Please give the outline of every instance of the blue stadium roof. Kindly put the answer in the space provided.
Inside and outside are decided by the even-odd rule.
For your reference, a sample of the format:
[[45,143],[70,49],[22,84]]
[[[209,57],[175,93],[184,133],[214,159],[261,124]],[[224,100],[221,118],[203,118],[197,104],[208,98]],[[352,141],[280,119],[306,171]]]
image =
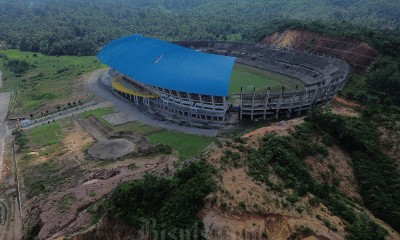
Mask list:
[[168,89],[186,92],[218,96],[227,96],[229,82],[235,58],[204,53],[159,40],[138,35],[132,35],[112,41],[101,50],[98,55],[98,60],[125,75],[139,82]]

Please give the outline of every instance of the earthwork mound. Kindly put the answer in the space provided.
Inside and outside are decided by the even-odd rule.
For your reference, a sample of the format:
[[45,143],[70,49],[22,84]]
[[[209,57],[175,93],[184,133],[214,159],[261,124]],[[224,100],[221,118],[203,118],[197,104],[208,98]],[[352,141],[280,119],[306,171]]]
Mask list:
[[102,141],[94,145],[88,150],[88,154],[93,157],[98,159],[107,160],[115,160],[123,157],[136,150],[136,148],[135,144],[127,140],[123,139],[113,139],[115,140],[110,140]]

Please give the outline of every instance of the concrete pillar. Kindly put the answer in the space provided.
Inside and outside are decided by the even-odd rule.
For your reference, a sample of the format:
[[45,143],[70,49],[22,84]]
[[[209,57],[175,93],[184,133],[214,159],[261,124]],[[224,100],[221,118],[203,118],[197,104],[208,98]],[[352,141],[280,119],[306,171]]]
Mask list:
[[254,111],[255,97],[255,86],[253,90],[252,103],[251,116],[251,120],[254,120]]
[[240,102],[239,109],[240,107],[239,113],[240,111],[240,115],[239,119],[242,120],[243,115],[242,111],[243,101],[242,91],[242,87],[241,86],[240,97]]
[[282,96],[284,92],[284,87],[283,86],[278,100],[277,110],[276,108],[276,110],[275,119],[278,120],[279,118],[279,113],[282,100]]
[[307,90],[304,91],[303,90],[300,96],[300,106],[298,111],[298,115],[300,118],[301,114],[303,108],[304,100],[304,96],[307,92]]
[[270,93],[270,87],[268,87],[267,94],[265,100],[264,112],[263,119],[266,120],[267,111],[268,109],[268,105]]
[[199,98],[201,103],[201,106],[204,110],[204,104],[201,94],[199,94]]

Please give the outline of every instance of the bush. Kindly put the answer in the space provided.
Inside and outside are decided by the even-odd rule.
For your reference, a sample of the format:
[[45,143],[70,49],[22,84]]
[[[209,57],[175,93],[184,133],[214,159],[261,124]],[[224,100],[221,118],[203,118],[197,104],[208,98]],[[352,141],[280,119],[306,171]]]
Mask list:
[[388,233],[387,231],[369,219],[367,215],[363,214],[362,214],[360,218],[358,218],[356,222],[354,224],[345,226],[345,230],[347,231],[346,238],[346,239],[351,240],[384,240],[386,237]]
[[28,70],[32,68],[32,67],[27,61],[23,60],[9,60],[6,64],[6,65],[10,70],[16,74],[23,74],[28,71]]
[[192,236],[203,231],[203,226],[201,220],[197,218],[197,213],[204,207],[204,198],[215,188],[215,184],[212,179],[212,175],[214,171],[209,165],[203,162],[198,162],[190,165],[175,173],[172,178],[159,178],[148,174],[142,179],[122,184],[114,190],[110,198],[105,205],[107,216],[112,219],[122,222],[128,226],[133,226],[138,230],[144,219],[154,219],[158,222],[153,227],[157,229],[163,228],[167,233],[176,234],[177,229],[184,229],[189,230]]

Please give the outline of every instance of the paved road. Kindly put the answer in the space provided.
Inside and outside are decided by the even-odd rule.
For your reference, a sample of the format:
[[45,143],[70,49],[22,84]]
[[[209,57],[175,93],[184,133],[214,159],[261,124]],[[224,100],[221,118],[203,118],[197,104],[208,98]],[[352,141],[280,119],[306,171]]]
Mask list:
[[84,112],[100,108],[103,108],[112,107],[112,103],[108,102],[104,102],[98,103],[94,102],[92,103],[70,109],[41,118],[34,121],[33,124],[26,127],[23,127],[23,129],[29,129],[34,128],[38,126],[44,125],[48,123],[48,121],[51,122],[54,120],[56,121],[64,118],[72,116],[77,115]]
[[191,134],[209,136],[216,136],[219,130],[209,129],[204,129],[188,127],[184,126],[180,126],[176,124],[158,120],[152,117],[151,115],[142,113],[135,105],[115,96],[110,89],[105,86],[99,79],[104,72],[104,70],[98,70],[93,73],[88,80],[88,85],[90,90],[96,95],[108,101],[112,102],[114,107],[117,111],[126,113],[129,116],[145,124],[169,130],[177,131]]
[[[4,141],[5,137],[7,134],[7,126],[5,122],[5,119],[7,115],[10,98],[11,94],[8,92],[4,93],[0,93],[0,177],[1,179],[2,169],[2,164],[4,145]],[[1,70],[0,72],[0,83],[1,81]]]

